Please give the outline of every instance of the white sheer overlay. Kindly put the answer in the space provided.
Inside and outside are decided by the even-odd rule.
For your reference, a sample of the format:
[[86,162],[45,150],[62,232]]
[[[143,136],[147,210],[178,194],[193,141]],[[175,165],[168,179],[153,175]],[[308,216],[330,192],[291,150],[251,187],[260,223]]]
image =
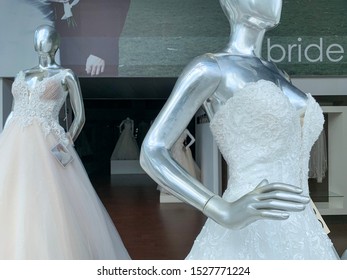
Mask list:
[[[74,148],[70,145],[63,129],[58,124],[58,114],[67,94],[62,88],[61,81],[64,72],[43,80],[32,90],[26,85],[23,72],[19,73],[13,84],[12,91],[15,101],[13,110],[0,137],[0,259],[129,259],[129,256],[112,221],[90,182],[86,172]],[[67,147],[74,160],[64,168],[52,154],[50,149],[59,143]]]

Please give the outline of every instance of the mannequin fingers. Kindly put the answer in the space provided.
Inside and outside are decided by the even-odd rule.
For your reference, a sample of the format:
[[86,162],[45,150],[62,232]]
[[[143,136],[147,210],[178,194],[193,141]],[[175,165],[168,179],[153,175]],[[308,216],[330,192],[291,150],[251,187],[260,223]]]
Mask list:
[[96,73],[96,66],[94,65],[92,67],[91,74],[93,77]]
[[279,220],[285,220],[289,218],[290,214],[286,212],[271,210],[264,210],[260,212],[260,216],[262,219]]
[[294,193],[279,191],[273,191],[271,192],[263,193],[258,196],[258,200],[262,201],[266,200],[275,199],[275,200],[288,201],[306,204],[309,203],[310,199],[309,197]]
[[91,67],[92,66],[88,65],[85,70],[86,70],[86,73],[89,74],[91,73]]
[[101,73],[101,65],[98,65],[94,68],[96,68],[95,74],[98,75]]
[[261,190],[262,193],[265,193],[279,190],[280,191],[296,193],[301,193],[302,191],[302,189],[292,185],[283,183],[272,183],[267,185],[266,185],[259,188],[257,189]]
[[260,210],[260,211],[263,209],[274,210],[285,211],[294,212],[298,212],[304,210],[306,206],[305,204],[293,202],[276,200],[267,200],[269,201],[264,201],[260,202],[255,205],[253,205],[254,208]]

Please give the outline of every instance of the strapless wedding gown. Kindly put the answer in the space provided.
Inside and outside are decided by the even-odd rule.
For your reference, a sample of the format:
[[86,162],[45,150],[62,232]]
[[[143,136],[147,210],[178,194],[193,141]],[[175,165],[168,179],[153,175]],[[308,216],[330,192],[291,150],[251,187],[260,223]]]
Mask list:
[[[36,83],[35,89],[30,89],[25,82],[24,73],[20,72],[13,83],[12,92],[14,99],[14,107],[0,136],[0,259],[130,259],[127,251],[108,213],[99,199],[77,154],[74,149],[69,143],[64,130],[58,123],[58,115],[68,93],[62,89],[61,82],[65,71]],[[58,143],[65,145],[73,158],[72,162],[63,167],[50,151]]]
[[[324,120],[321,108],[310,94],[308,97],[308,103],[303,120],[295,109],[280,89],[273,83],[261,80],[246,86],[235,94],[215,115],[211,121],[210,126],[219,148],[229,167],[228,187],[223,195],[224,199],[232,202],[251,191],[265,178],[270,182],[282,182],[298,186],[303,189],[304,195],[309,195],[308,184],[308,165],[310,150],[322,130]],[[259,220],[240,230],[226,229],[209,218],[196,239],[187,259],[334,259],[338,258],[333,247],[332,243],[323,230],[311,207],[307,206],[304,211],[291,213],[289,218],[283,221],[265,220]]]

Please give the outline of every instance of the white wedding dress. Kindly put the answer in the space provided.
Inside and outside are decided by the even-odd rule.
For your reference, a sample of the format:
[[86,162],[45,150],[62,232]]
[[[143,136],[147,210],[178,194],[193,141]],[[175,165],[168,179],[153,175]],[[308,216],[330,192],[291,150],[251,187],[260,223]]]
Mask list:
[[[24,72],[20,72],[13,83],[12,92],[14,99],[14,107],[0,136],[0,259],[130,259],[127,251],[108,213],[99,199],[77,154],[71,145],[67,145],[68,141],[65,132],[58,122],[58,115],[67,95],[60,84],[65,71],[38,82],[32,91],[25,82]],[[64,168],[51,152],[51,148],[58,143],[65,145],[74,159]]]
[[118,140],[111,156],[111,160],[138,160],[139,158],[139,148],[133,133],[134,124],[133,120],[132,120],[128,118],[121,122],[121,127],[123,127],[123,130],[122,130]]
[[[303,119],[279,88],[273,83],[261,80],[255,83],[251,83],[236,93],[215,115],[211,121],[210,126],[219,148],[229,167],[229,177],[227,189],[222,197],[229,201],[234,201],[252,190],[265,178],[270,182],[282,182],[301,187],[304,194],[308,196],[308,165],[310,150],[322,130],[324,120],[321,108],[310,94],[308,97],[308,104]],[[307,206],[303,212],[293,212],[288,219],[283,221],[267,220],[259,220],[240,230],[226,229],[209,218],[196,239],[187,259],[334,259],[338,258],[332,243],[323,230],[311,207]]]

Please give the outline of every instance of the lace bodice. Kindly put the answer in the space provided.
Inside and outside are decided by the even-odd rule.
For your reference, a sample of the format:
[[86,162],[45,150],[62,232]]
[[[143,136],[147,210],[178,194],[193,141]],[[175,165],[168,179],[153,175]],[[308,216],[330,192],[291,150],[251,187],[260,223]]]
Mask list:
[[272,82],[261,80],[255,83],[251,83],[234,94],[215,115],[211,121],[210,126],[219,148],[229,167],[229,178],[228,187],[224,195],[226,199],[233,201],[250,191],[264,178],[271,182],[282,182],[301,187],[306,195],[308,192],[307,180],[309,155],[312,146],[321,132],[324,121],[322,110],[310,94],[308,97],[308,102],[305,114],[303,119],[280,89]]
[[53,76],[47,77],[40,81],[37,81],[35,86],[32,90],[25,80],[25,75],[23,71],[19,72],[12,86],[12,92],[14,99],[14,103],[13,110],[6,124],[8,125],[14,122],[19,123],[23,128],[32,124],[35,119],[38,122],[42,129],[45,135],[52,133],[57,137],[58,141],[66,145],[69,141],[66,136],[64,129],[59,124],[59,113],[67,95],[67,91],[64,90],[61,84],[61,80],[66,70]]
[[[222,197],[226,200],[234,201],[254,189],[264,177],[270,182],[281,182],[295,185],[302,188],[304,194],[308,196],[308,164],[311,147],[318,137],[323,126],[324,120],[321,108],[309,93],[304,117],[300,114],[290,102],[287,96],[272,82],[261,80],[257,82],[249,84],[237,92],[219,109],[210,122],[210,126],[218,146],[228,165],[229,171],[228,186]],[[239,230],[228,229],[209,219],[196,239],[193,247],[187,259],[270,259],[274,260],[285,259],[336,259],[337,256],[330,240],[324,232],[311,207],[307,206],[302,212],[291,212],[288,219],[281,221],[266,219],[260,219]]]

